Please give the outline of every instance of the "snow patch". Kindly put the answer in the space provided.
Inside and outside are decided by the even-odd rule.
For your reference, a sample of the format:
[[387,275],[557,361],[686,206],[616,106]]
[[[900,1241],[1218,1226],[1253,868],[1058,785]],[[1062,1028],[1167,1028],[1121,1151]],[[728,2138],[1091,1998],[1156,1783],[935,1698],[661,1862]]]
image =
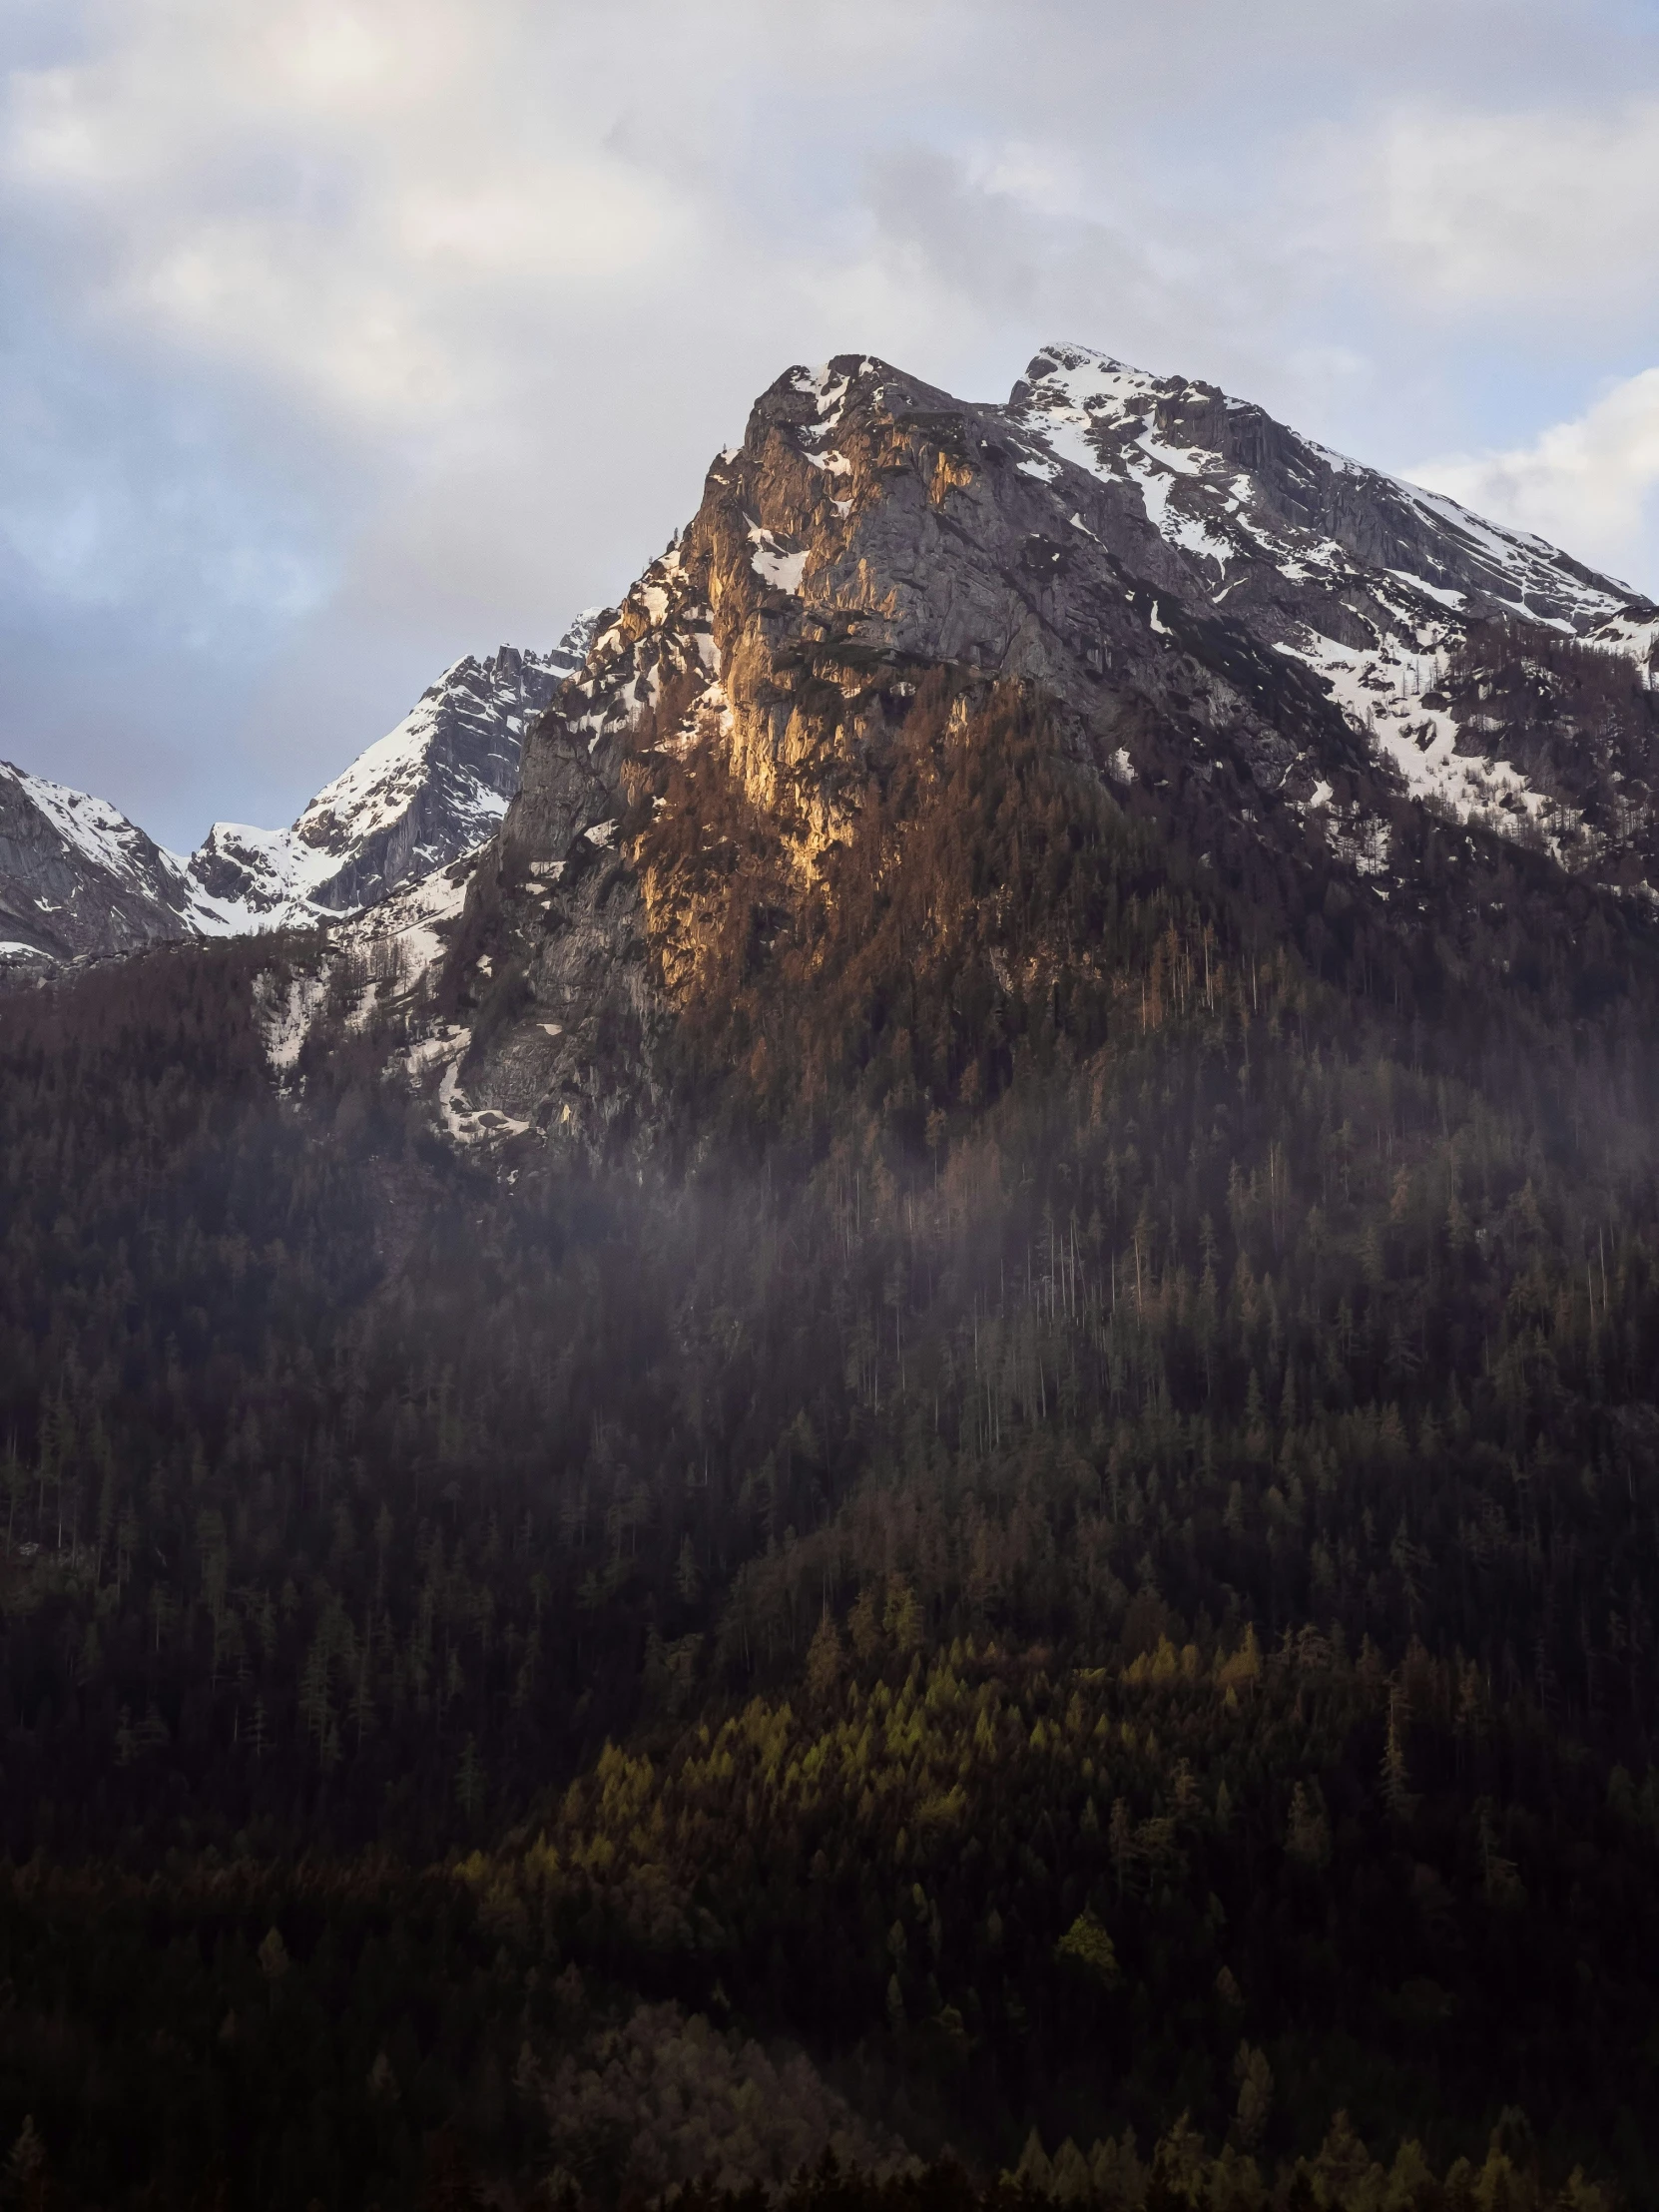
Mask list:
[[772,587],[798,597],[808,557],[807,551],[787,552],[779,543],[774,533],[758,524],[750,524],[751,563],[756,574]]
[[465,1032],[440,1082],[437,1094],[438,1109],[446,1131],[453,1142],[470,1147],[502,1142],[509,1138],[527,1133],[531,1126],[530,1120],[514,1118],[494,1108],[475,1108],[459,1089],[459,1068],[466,1038]]
[[265,974],[255,979],[256,1008],[261,1017],[262,1036],[268,1061],[278,1076],[291,1073],[328,989],[328,969],[325,965],[321,972],[293,975],[279,998],[276,994],[275,978]]
[[435,968],[445,952],[459,918],[477,862],[476,852],[397,890],[338,929],[335,940],[362,954],[382,971],[379,986],[381,1000],[405,993]]

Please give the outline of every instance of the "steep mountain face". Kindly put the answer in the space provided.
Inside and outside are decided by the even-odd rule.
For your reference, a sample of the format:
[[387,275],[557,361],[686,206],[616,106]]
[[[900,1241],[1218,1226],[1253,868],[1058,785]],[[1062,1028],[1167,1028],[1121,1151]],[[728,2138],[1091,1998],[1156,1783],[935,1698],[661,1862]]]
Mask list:
[[201,898],[184,863],[104,802],[0,763],[0,968],[33,969],[82,954],[120,952],[211,927],[214,917]]
[[[449,1003],[472,1027],[462,1084],[509,1123],[601,1139],[658,1095],[672,1041],[697,1005],[771,969],[811,989],[810,944],[828,959],[838,871],[930,716],[936,743],[1001,727],[1018,699],[1083,792],[1104,795],[1217,899],[1237,894],[1320,963],[1370,970],[1379,920],[1411,988],[1432,991],[1520,957],[1518,927],[1623,932],[1598,882],[1647,890],[1652,668],[1659,611],[1545,546],[1331,454],[1209,386],[1146,377],[1077,347],[1039,353],[1005,407],[969,405],[865,356],[788,372],[757,402],[743,443],[718,457],[694,521],[596,634],[582,672],[530,735],[520,796],[473,893],[446,979]],[[1499,719],[1469,656],[1478,649],[1537,672],[1552,654],[1574,677],[1519,678],[1530,723]],[[997,1002],[1028,999],[1052,945],[983,944]],[[1585,669],[1610,671],[1624,720],[1585,744]],[[900,825],[869,864],[903,871]]]
[[[313,926],[376,907],[393,894],[449,869],[493,835],[518,785],[523,731],[583,662],[596,617],[579,616],[557,647],[546,655],[505,646],[484,662],[467,656],[443,673],[403,721],[318,794],[289,829],[276,830],[219,823],[189,860],[166,850],[107,804],[0,763],[0,965],[27,970],[75,956],[116,956],[148,941]],[[446,874],[419,911],[452,903],[456,893]]]

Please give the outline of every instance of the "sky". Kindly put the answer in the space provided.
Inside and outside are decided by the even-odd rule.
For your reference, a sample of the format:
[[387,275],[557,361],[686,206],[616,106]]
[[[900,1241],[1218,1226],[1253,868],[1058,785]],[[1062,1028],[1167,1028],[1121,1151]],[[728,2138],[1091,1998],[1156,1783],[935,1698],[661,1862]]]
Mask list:
[[461,653],[553,644],[578,608],[613,600],[696,508],[709,459],[740,434],[753,397],[791,364],[867,350],[968,398],[1001,398],[1039,344],[1061,337],[1224,385],[1332,445],[1526,526],[1659,597],[1659,0],[841,0],[833,9],[720,0],[0,0],[0,759],[106,797],[178,850],[218,820],[283,823]]

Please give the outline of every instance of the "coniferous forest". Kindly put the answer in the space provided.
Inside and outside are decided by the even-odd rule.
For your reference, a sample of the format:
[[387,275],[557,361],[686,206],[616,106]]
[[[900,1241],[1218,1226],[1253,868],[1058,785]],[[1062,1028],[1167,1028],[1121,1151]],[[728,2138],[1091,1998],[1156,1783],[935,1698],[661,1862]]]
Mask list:
[[[0,1030],[0,2195],[27,2206],[357,2207],[785,2201],[793,2212],[955,2212],[956,2206],[1597,2208],[1659,2200],[1659,1199],[1653,1147],[1659,948],[1611,895],[1563,892],[1542,855],[1402,813],[1423,882],[1458,881],[1462,936],[1411,935],[1337,891],[1293,929],[1266,884],[1219,884],[1084,785],[1017,701],[965,723],[922,700],[815,905],[778,878],[712,755],[677,765],[676,804],[640,803],[641,861],[703,918],[682,994],[670,1137],[623,1160],[457,1152],[393,1070],[427,985],[361,1019],[364,976],[305,937],[157,950],[6,996]],[[273,1082],[263,1011],[308,974],[328,997],[288,1081]]]

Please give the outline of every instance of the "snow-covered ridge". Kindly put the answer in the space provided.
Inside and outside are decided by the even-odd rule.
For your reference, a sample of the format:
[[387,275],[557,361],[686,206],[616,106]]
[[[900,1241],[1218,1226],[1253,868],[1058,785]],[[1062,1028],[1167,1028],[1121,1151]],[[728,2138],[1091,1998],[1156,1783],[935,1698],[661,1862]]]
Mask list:
[[[1474,593],[1524,619],[1545,622],[1583,636],[1612,623],[1626,648],[1652,641],[1659,611],[1619,580],[1595,574],[1540,537],[1481,518],[1451,499],[1376,470],[1272,421],[1260,408],[1185,377],[1158,378],[1079,345],[1054,345],[1037,354],[1006,410],[1049,452],[1105,480],[1132,480],[1140,487],[1149,520],[1177,545],[1195,520],[1207,523],[1218,547],[1339,574],[1350,549],[1304,522],[1300,529],[1272,496],[1274,476],[1302,475],[1303,504],[1345,504],[1337,479],[1351,478],[1362,495],[1384,496],[1403,532],[1417,535],[1435,567],[1471,570],[1459,589],[1402,568],[1402,576],[1448,605],[1464,605]],[[1322,503],[1309,500],[1321,476],[1331,480]]]
[[518,786],[524,732],[586,659],[599,611],[580,615],[550,653],[504,647],[483,662],[467,656],[446,669],[406,717],[315,796],[291,826],[280,830],[219,822],[189,857],[167,851],[105,801],[0,764],[0,962],[10,965],[124,950],[158,938],[232,935],[332,922],[367,911],[474,850],[495,832]]
[[[584,610],[550,654],[517,653],[507,646],[482,666],[468,658],[452,663],[396,728],[364,751],[344,772],[314,796],[293,825],[292,835],[307,848],[327,849],[343,836],[361,838],[392,826],[405,813],[430,771],[433,747],[442,740],[442,718],[476,671],[491,683],[490,701],[508,753],[558,686],[581,668],[602,609]],[[492,833],[512,795],[495,783],[476,778],[459,803],[472,811],[473,844]]]
[[[1,763],[0,774],[12,779],[63,839],[93,862],[114,872],[133,872],[147,864],[145,849],[152,840],[108,802]],[[164,864],[184,877],[185,863],[157,846]]]
[[289,829],[275,831],[217,823],[190,863],[193,876],[228,931],[289,926],[366,910],[397,888],[449,863],[493,835],[517,787],[524,732],[587,656],[599,610],[580,615],[551,653],[542,654],[505,647],[483,662],[467,656],[448,667],[405,718],[313,797]]
[[1572,810],[1492,750],[1471,744],[1471,729],[1432,701],[1438,676],[1476,618],[1501,614],[1625,654],[1649,672],[1659,668],[1659,610],[1618,580],[1595,574],[1540,538],[1482,518],[1447,498],[1331,451],[1213,386],[1183,377],[1157,377],[1085,346],[1055,343],[1038,352],[1002,412],[1026,445],[1022,468],[1052,484],[1069,465],[1130,498],[1177,567],[1182,596],[1242,621],[1323,678],[1346,717],[1411,792],[1502,830],[1533,829],[1558,848],[1579,830]]

